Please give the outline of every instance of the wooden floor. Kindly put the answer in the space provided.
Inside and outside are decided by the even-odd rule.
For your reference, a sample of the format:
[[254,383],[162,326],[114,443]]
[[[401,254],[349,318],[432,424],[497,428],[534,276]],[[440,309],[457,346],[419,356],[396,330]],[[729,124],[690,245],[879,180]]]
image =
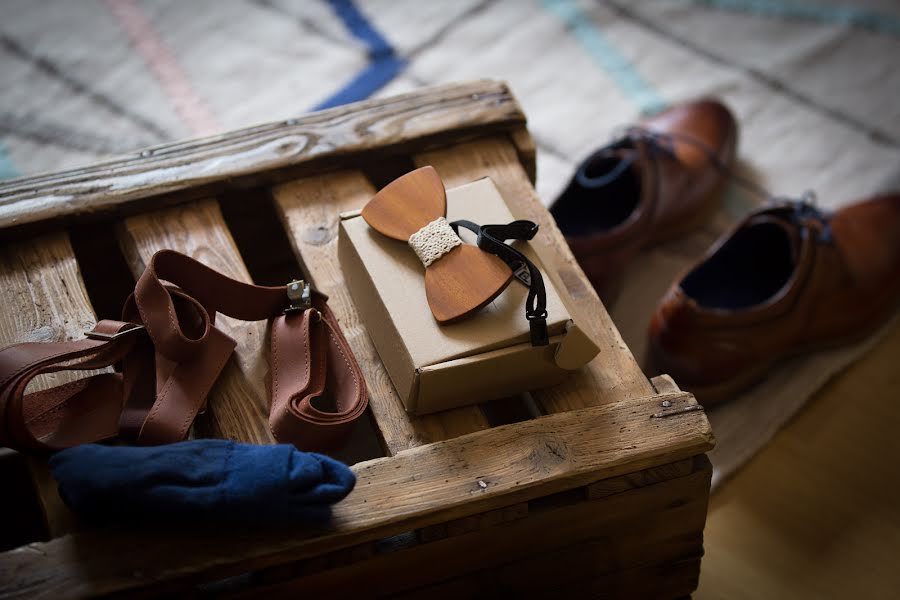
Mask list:
[[774,440],[713,496],[705,532],[706,549],[697,599],[728,598],[900,598],[900,387],[900,327],[895,327],[870,354],[832,381]]

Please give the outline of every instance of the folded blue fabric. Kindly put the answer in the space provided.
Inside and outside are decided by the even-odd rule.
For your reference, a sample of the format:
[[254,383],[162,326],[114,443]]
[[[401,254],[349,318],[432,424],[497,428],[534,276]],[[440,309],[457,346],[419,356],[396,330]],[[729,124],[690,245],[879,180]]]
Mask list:
[[252,523],[324,523],[330,519],[330,506],[347,496],[355,485],[355,475],[346,465],[324,455],[300,452],[290,445],[250,445],[224,440],[204,439],[151,447],[116,447],[88,444],[60,451],[50,459],[50,466],[64,502],[75,512],[97,517],[177,518]]

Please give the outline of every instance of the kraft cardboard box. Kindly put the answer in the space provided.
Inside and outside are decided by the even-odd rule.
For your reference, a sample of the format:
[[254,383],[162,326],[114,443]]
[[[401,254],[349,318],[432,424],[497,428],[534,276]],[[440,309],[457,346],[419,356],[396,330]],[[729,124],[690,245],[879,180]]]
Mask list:
[[[432,315],[425,296],[424,267],[408,245],[377,233],[356,211],[341,215],[339,238],[339,260],[356,307],[396,389],[409,413],[424,414],[497,398],[560,383],[571,370],[583,366],[597,354],[599,348],[575,322],[543,266],[539,243],[514,242],[515,247],[527,255],[542,271],[546,288],[550,345],[535,347],[530,344],[529,326],[524,313],[528,288],[516,279],[496,299],[469,318],[449,325],[439,325]],[[447,220],[465,219],[482,224],[511,222],[515,220],[491,179],[485,178],[447,191]],[[474,244],[474,236],[461,229],[462,240]]]

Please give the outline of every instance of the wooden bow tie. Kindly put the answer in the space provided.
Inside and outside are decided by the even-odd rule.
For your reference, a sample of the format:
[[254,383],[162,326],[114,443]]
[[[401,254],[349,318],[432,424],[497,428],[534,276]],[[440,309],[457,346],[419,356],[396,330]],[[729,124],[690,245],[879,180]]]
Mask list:
[[443,324],[465,318],[489,303],[508,286],[513,276],[512,270],[503,260],[473,245],[463,243],[446,221],[446,193],[441,179],[433,167],[425,166],[400,177],[381,190],[362,210],[362,216],[369,225],[387,237],[409,243],[419,256],[425,266],[425,287],[428,304],[436,320]]

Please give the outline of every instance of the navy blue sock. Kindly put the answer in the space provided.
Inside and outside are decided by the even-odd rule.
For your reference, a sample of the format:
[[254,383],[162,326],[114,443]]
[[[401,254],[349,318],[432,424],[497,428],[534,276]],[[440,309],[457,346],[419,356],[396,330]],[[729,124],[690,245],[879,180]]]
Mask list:
[[141,519],[173,518],[253,523],[325,523],[330,517],[330,507],[350,493],[355,483],[355,475],[346,465],[323,455],[300,452],[290,445],[250,445],[225,440],[204,439],[159,446],[137,447],[117,447],[88,444],[60,451],[50,459],[50,466],[63,500],[73,511],[95,518],[137,517]]

